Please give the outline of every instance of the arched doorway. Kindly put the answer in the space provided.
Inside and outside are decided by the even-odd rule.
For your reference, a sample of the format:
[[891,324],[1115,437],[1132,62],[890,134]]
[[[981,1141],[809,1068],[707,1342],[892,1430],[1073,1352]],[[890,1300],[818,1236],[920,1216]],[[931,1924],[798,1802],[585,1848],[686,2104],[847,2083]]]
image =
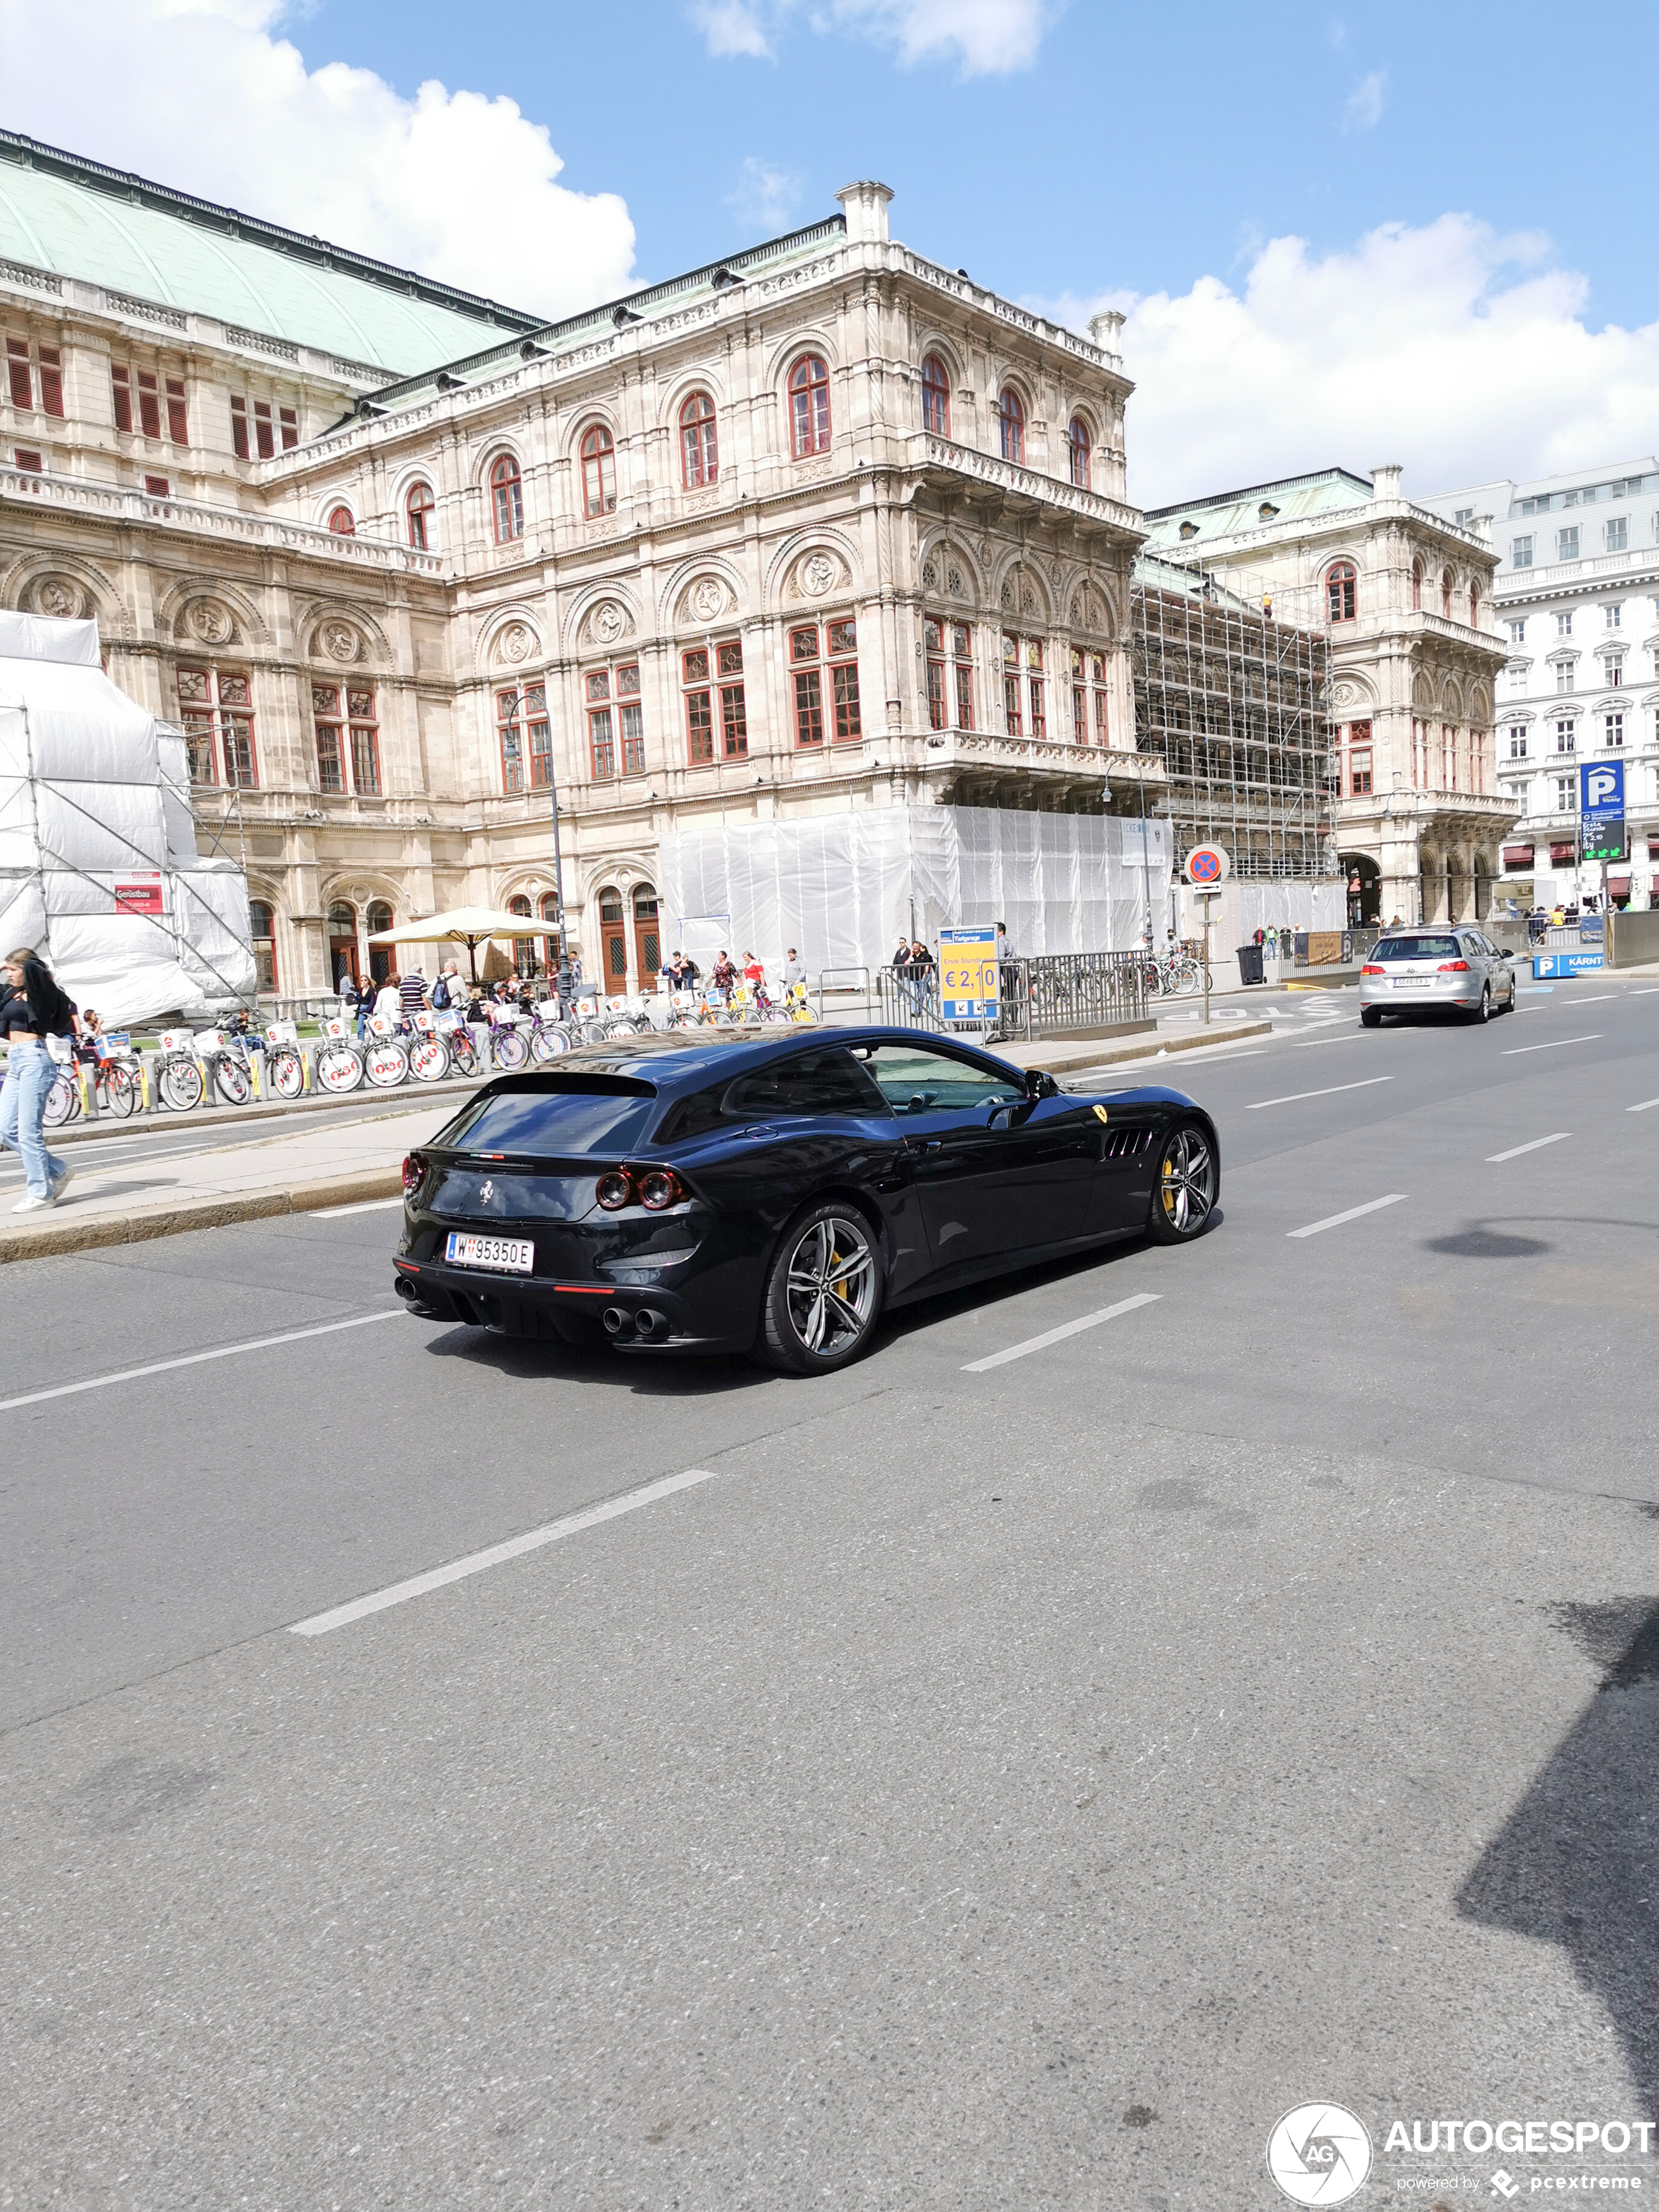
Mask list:
[[250,932],[256,967],[256,990],[261,994],[275,994],[277,987],[275,952],[275,921],[273,906],[268,902],[252,898],[249,903]]
[[653,887],[647,884],[635,887],[633,896],[635,967],[639,988],[642,991],[654,990],[661,965],[658,897]]
[[608,994],[619,994],[626,990],[627,973],[626,923],[621,892],[609,885],[599,894],[601,961],[599,987]]
[[[556,974],[559,963],[559,940],[557,936],[550,936],[541,940],[546,975],[552,976]],[[540,902],[541,917],[544,922],[557,922],[559,919],[559,906],[556,894],[550,892],[543,895]]]
[[[393,947],[372,945],[369,948],[370,974],[376,985],[384,984],[392,969]],[[368,931],[370,936],[389,929],[394,925],[392,908],[383,900],[370,902],[367,911]]]
[[1379,863],[1371,856],[1364,854],[1340,854],[1340,864],[1346,879],[1347,921],[1350,927],[1372,926],[1381,923],[1382,882]]
[[348,974],[355,985],[361,981],[356,914],[354,906],[343,902],[337,902],[330,906],[328,915],[330,957],[330,983],[337,988],[343,972]]

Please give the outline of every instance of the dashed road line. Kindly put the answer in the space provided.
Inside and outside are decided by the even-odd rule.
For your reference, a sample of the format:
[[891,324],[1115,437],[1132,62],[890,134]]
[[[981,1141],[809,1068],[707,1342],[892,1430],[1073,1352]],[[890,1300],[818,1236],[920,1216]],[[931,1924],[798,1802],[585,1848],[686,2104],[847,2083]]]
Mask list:
[[976,1361],[966,1364],[961,1372],[981,1373],[1030,1354],[1141,1307],[1158,1302],[1160,1294],[1139,1293]]
[[327,1219],[400,1206],[405,1202],[400,1194],[397,1196],[371,1200],[353,1202],[322,1209],[309,1210],[308,1218]]
[[1625,1110],[1632,1113],[1645,1111],[1659,1106],[1659,1098],[1654,1098],[1629,1106]]
[[1298,1239],[1310,1237],[1401,1202],[1408,1194],[1391,1194],[1285,1233],[1289,1238]]
[[556,1542],[581,1531],[639,1510],[671,1495],[714,1479],[715,1470],[691,1469],[643,1486],[596,1506],[580,1510],[435,1569],[375,1591],[289,1626],[289,1632],[307,1638],[318,1637]]
[[1244,1110],[1259,1110],[1264,1108],[1317,1097],[1375,1085],[1395,1079],[1389,1076],[1381,1076],[1357,1082],[1249,1103]]
[[405,1316],[405,1309],[398,1307],[167,1359],[1,1400],[0,1413],[174,1370]]
[[1507,1048],[1501,1056],[1515,1056],[1518,1054],[1547,1049],[1553,1049],[1584,1042],[1599,1041],[1603,1033],[1590,1033],[1587,1035],[1564,1039],[1550,1041],[1529,1047]]
[[1486,1164],[1498,1164],[1570,1139],[1572,1133],[1558,1132],[1486,1157]]

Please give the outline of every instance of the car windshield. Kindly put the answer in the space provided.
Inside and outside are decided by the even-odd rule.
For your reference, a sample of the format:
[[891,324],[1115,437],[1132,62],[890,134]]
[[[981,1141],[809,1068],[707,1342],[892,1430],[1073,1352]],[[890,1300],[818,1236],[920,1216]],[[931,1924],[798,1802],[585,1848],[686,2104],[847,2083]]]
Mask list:
[[1459,957],[1460,949],[1455,938],[1448,934],[1413,934],[1380,939],[1374,947],[1371,957],[1377,960],[1405,960],[1450,959]]
[[585,1088],[570,1091],[507,1091],[473,1102],[434,1140],[434,1147],[472,1153],[547,1157],[625,1154],[640,1142],[658,1103],[654,1095]]

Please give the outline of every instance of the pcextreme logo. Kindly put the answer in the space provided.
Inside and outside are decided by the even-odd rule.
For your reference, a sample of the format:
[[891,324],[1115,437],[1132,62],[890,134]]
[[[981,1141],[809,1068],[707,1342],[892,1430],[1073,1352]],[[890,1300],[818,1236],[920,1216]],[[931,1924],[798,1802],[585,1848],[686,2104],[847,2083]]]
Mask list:
[[1328,2102],[1302,2104],[1284,2115],[1272,2131],[1266,2153],[1269,2175],[1283,2195],[1298,2205],[1334,2206],[1345,2203],[1363,2186],[1371,2169],[1372,2147],[1369,2133],[1356,2115],[1343,2106]]

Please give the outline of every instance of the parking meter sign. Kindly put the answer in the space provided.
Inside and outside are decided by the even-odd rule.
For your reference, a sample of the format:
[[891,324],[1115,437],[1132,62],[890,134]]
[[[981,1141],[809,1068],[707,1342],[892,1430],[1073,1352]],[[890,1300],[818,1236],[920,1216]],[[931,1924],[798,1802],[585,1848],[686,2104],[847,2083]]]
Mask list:
[[994,1021],[1000,1004],[1000,980],[994,929],[941,929],[939,952],[940,1013],[945,1021]]

